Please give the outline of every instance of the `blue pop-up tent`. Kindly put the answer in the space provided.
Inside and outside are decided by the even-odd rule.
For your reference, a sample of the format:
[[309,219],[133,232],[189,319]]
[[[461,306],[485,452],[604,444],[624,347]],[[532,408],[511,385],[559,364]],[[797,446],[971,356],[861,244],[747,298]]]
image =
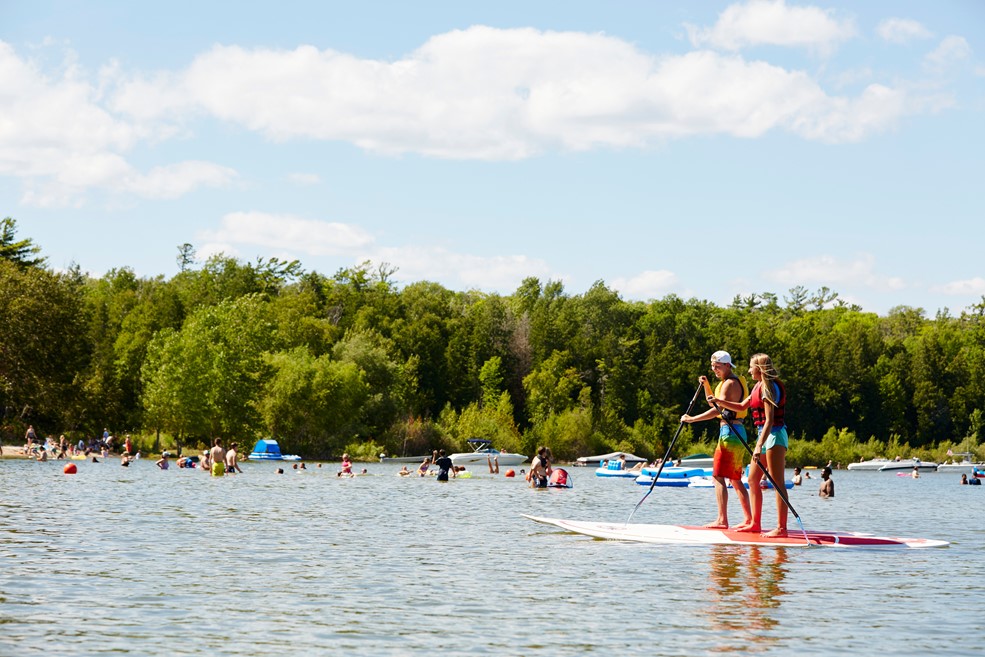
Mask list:
[[293,461],[300,460],[300,457],[295,455],[283,455],[276,440],[272,439],[259,439],[248,458],[251,460],[284,460]]

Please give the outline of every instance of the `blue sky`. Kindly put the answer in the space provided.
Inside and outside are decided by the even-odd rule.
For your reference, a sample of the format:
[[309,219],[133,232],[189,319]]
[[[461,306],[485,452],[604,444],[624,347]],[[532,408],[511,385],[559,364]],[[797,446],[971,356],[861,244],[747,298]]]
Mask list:
[[867,310],[884,313],[898,304],[957,313],[985,296],[985,267],[981,253],[985,199],[985,3],[975,2],[580,2],[303,2],[0,2],[0,215],[17,218],[20,235],[35,239],[55,269],[77,263],[97,277],[113,267],[131,267],[139,276],[174,275],[177,246],[189,241],[202,259],[218,251],[244,259],[286,257],[325,274],[368,260],[397,267],[398,283],[433,280],[451,289],[511,293],[526,276],[560,280],[573,295],[601,279],[627,299],[659,298],[671,293],[726,304],[736,295],[827,287]]

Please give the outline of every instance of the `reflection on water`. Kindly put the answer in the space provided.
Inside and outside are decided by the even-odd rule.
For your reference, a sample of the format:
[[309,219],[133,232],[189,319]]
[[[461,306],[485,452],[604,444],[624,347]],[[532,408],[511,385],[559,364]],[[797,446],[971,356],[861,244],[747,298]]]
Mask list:
[[786,575],[787,550],[783,548],[763,548],[756,546],[719,545],[710,547],[710,581],[708,589],[711,606],[705,609],[713,628],[722,631],[722,642],[713,649],[717,652],[755,651],[776,642],[778,637],[770,631],[778,624],[777,613],[786,592],[782,585]]

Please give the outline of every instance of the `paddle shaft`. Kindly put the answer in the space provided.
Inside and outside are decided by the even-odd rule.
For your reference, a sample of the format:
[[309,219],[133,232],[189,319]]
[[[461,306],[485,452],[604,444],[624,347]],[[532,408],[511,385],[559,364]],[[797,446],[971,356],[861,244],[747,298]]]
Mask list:
[[[642,504],[652,491],[675,445],[684,425],[684,421],[681,421],[658,467],[657,472],[652,479],[651,484],[645,495],[641,499],[634,508],[626,522],[628,523],[632,518],[636,511]],[[699,395],[703,388],[703,384],[699,384],[687,408],[685,415],[689,414],[697,400]]]

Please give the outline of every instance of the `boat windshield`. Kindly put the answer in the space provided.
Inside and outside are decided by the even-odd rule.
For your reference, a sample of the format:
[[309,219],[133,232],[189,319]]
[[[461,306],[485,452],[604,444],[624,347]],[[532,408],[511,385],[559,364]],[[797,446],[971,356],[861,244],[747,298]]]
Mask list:
[[472,447],[474,452],[478,452],[482,451],[491,447],[492,441],[487,439],[472,438],[465,441]]

